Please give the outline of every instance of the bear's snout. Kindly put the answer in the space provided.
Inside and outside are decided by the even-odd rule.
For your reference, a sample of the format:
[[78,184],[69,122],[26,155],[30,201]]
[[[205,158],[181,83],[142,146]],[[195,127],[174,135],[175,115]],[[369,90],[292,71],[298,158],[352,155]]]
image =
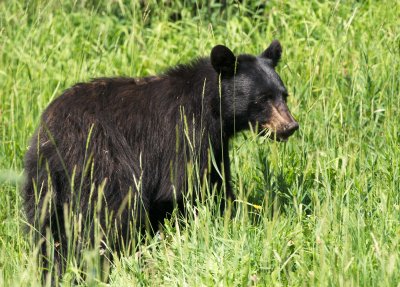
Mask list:
[[297,122],[293,120],[293,121],[285,126],[279,136],[284,138],[286,139],[292,135],[295,134],[293,133],[299,129],[299,125],[298,122]]
[[268,119],[266,123],[262,125],[263,128],[271,132],[270,138],[274,139],[278,141],[285,141],[299,129],[299,125],[297,121],[293,117],[290,112],[285,102],[280,101],[277,103],[270,103],[269,110],[269,114]]

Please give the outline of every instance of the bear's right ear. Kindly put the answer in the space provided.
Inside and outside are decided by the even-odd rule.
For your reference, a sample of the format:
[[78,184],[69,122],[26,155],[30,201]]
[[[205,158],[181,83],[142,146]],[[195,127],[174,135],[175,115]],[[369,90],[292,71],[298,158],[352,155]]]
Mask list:
[[262,57],[270,59],[272,62],[273,67],[276,67],[278,63],[281,58],[282,51],[282,47],[279,41],[278,40],[274,40],[270,45],[261,55]]
[[235,71],[236,58],[232,51],[228,48],[225,46],[221,45],[217,45],[212,49],[211,54],[211,63],[214,69],[224,77],[229,77],[234,75]]

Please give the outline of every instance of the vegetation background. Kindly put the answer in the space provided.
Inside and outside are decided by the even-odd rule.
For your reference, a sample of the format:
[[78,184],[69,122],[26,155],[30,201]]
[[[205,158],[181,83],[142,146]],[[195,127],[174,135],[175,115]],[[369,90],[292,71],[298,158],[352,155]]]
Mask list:
[[[139,252],[114,260],[107,283],[101,283],[95,266],[71,262],[63,284],[67,286],[75,282],[83,285],[144,286],[400,286],[400,115],[400,1],[194,1],[133,1],[117,0],[111,1],[7,0],[0,3],[0,286],[40,286],[40,275],[34,260],[37,249],[30,245],[30,236],[24,233],[25,220],[19,193],[23,170],[23,157],[43,109],[65,89],[75,83],[96,77],[121,75],[137,77],[160,73],[168,67],[187,62],[196,57],[208,55],[213,45],[223,43],[238,53],[261,53],[275,37],[280,40],[284,48],[283,59],[278,69],[290,93],[289,107],[301,125],[300,131],[285,144],[260,140],[251,132],[239,134],[231,145],[232,171],[240,208],[232,219],[227,216],[215,216],[212,202],[200,207],[197,216],[184,219],[177,216],[167,223],[163,235],[148,240],[138,248]],[[86,251],[85,256],[89,262],[100,256],[94,251]],[[175,223],[184,220],[184,228]]]

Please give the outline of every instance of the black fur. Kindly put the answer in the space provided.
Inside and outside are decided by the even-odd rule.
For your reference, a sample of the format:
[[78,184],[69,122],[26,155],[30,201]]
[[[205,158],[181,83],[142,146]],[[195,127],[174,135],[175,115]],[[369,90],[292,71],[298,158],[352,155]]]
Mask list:
[[[64,224],[64,209],[68,208],[72,214],[81,214],[83,219],[89,218],[86,226],[94,226],[90,219],[94,214],[98,214],[105,238],[111,232],[116,232],[124,242],[129,242],[129,235],[148,224],[155,229],[176,204],[182,211],[182,195],[187,189],[186,163],[197,162],[200,170],[199,175],[209,177],[210,182],[226,193],[223,197],[231,200],[235,198],[230,185],[230,174],[228,150],[228,141],[236,132],[247,128],[249,124],[262,124],[268,122],[270,105],[266,101],[284,103],[286,89],[273,67],[280,57],[275,45],[262,56],[241,55],[236,58],[228,48],[221,46],[214,47],[211,57],[197,60],[188,65],[177,66],[160,76],[139,79],[123,78],[109,78],[97,79],[89,83],[80,83],[67,90],[49,105],[42,115],[39,127],[33,138],[25,159],[26,184],[23,190],[24,207],[30,224],[36,228],[40,239],[49,229],[62,254],[66,252],[67,240]],[[220,177],[218,172],[208,160],[211,147],[219,170],[224,170],[224,180]],[[93,207],[99,196],[98,186],[103,186],[103,194],[100,199],[103,208],[97,209]],[[86,227],[89,233],[93,238],[93,227]]]
[[272,63],[273,67],[277,66],[278,63],[281,58],[282,50],[282,48],[280,42],[276,40],[274,40],[268,48],[262,53],[262,57],[268,58],[272,60]]

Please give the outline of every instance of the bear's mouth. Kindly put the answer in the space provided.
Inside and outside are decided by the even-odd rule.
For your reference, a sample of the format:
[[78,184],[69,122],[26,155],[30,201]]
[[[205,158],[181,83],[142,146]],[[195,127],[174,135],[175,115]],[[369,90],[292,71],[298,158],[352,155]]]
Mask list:
[[290,136],[294,134],[295,131],[299,129],[299,124],[295,121],[294,121],[281,128],[277,129],[273,127],[267,123],[266,124],[262,124],[261,127],[263,128],[262,133],[271,139],[276,141],[279,142],[286,142]]
[[272,140],[276,141],[277,142],[287,142],[289,137],[290,136],[288,136],[281,134],[278,132],[271,131],[270,129],[266,129],[264,128],[261,133],[263,135],[267,137]]

